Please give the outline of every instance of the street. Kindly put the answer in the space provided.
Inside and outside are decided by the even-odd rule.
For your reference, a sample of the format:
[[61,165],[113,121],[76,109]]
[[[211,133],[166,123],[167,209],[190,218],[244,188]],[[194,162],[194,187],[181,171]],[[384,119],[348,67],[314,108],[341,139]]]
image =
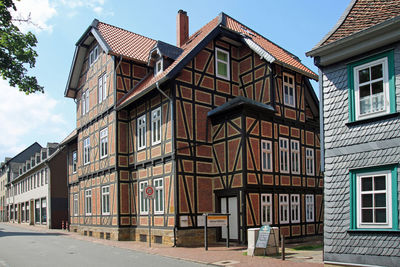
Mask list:
[[25,266],[122,266],[172,266],[176,267],[185,266],[206,266],[197,263],[164,257],[157,255],[153,255],[141,252],[118,248],[81,240],[73,239],[58,233],[50,233],[38,232],[12,226],[8,224],[0,224],[0,266],[10,266],[14,267]]

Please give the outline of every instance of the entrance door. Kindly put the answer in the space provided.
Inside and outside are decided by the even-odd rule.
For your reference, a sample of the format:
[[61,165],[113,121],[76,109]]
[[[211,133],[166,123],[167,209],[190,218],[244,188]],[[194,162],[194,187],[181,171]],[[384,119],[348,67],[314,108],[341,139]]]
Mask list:
[[[237,197],[222,197],[220,199],[221,213],[230,213],[229,222],[229,239],[233,239],[238,240],[238,214]],[[226,227],[221,227],[222,236],[223,240],[227,238],[227,231]],[[228,205],[228,210],[227,207],[227,203]]]

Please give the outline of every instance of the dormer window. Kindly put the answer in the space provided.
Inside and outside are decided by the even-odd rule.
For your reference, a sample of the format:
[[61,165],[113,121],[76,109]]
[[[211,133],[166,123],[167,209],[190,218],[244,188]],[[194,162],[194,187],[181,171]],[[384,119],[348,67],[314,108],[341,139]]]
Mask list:
[[157,60],[154,68],[154,75],[156,76],[162,72],[163,70],[163,59],[161,58]]
[[89,64],[90,66],[97,61],[99,54],[99,49],[97,44],[90,52],[89,55]]

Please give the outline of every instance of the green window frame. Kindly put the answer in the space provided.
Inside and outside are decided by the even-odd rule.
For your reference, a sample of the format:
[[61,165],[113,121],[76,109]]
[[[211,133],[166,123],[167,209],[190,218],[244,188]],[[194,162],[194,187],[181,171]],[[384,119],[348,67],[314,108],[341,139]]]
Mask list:
[[[350,230],[361,230],[384,231],[399,231],[398,212],[398,175],[397,164],[389,165],[360,169],[350,170],[349,174],[350,182]],[[375,177],[387,175],[387,182],[385,185],[387,196],[385,198],[389,204],[384,207],[388,214],[387,215],[388,220],[384,225],[374,221],[369,223],[362,222],[360,214],[364,208],[361,199],[363,192],[361,188],[361,179],[368,177],[366,176]],[[373,195],[374,202],[376,201],[375,197],[378,193],[374,192],[375,187],[370,194],[368,191],[367,194]],[[374,203],[373,207],[375,207]]]
[[[396,111],[395,81],[394,64],[394,51],[390,50],[356,62],[352,63],[347,66],[348,77],[349,97],[349,122],[353,122],[361,120],[393,113],[397,112]],[[376,112],[372,112],[365,114],[360,114],[360,108],[356,108],[359,103],[356,103],[358,96],[356,95],[358,92],[357,84],[357,80],[354,74],[356,69],[365,65],[367,69],[369,63],[373,64],[375,61],[386,61],[383,63],[384,69],[383,73],[384,87],[384,91],[385,97],[389,102],[387,109],[380,111]],[[372,80],[370,83],[372,84]]]

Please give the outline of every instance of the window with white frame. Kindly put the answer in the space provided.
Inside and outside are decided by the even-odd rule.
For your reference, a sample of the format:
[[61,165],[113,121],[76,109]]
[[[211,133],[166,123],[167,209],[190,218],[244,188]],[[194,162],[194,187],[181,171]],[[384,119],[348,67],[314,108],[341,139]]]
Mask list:
[[85,110],[87,114],[89,111],[89,106],[90,108],[89,101],[89,90],[86,90],[85,99],[86,97],[85,106]]
[[279,138],[280,159],[280,171],[283,173],[288,173],[289,171],[289,154],[288,139],[286,138]]
[[261,151],[262,155],[261,157],[262,161],[262,170],[265,171],[272,171],[272,142],[270,141],[265,140],[261,140],[261,145],[262,147]]
[[78,201],[78,194],[74,194],[73,197],[73,212],[74,216],[77,216],[79,211],[78,208],[79,210]]
[[295,85],[294,76],[290,75],[291,74],[284,73],[283,76],[283,90],[284,100],[284,104],[293,107],[295,107]]
[[91,189],[87,189],[86,191],[85,189],[85,214],[87,215],[91,215],[92,213],[92,191]]
[[314,175],[314,150],[310,148],[306,148],[306,174],[309,175]]
[[293,174],[299,174],[300,172],[300,148],[299,141],[295,140],[291,140],[291,170]]
[[104,158],[107,157],[108,153],[108,128],[106,128],[100,131],[100,158]]
[[81,101],[82,103],[82,115],[86,114],[89,110],[89,90],[86,90],[86,91],[82,93]]
[[154,207],[156,215],[157,214],[162,214],[164,211],[164,195],[163,178],[158,178],[160,179],[154,179],[153,182],[154,187],[155,191]]
[[72,156],[72,172],[75,173],[77,172],[77,151],[73,151]]
[[357,185],[356,189],[357,193],[357,228],[392,228],[392,182],[391,171],[387,170],[388,171],[382,171],[367,173],[362,173],[357,175]]
[[102,214],[105,215],[109,215],[110,213],[110,187],[108,186],[103,186],[102,189]]
[[137,136],[138,150],[142,149],[146,147],[146,115],[142,115],[142,116],[138,118],[137,125]]
[[287,194],[279,194],[279,215],[280,223],[289,223],[289,195]]
[[155,64],[154,70],[154,74],[155,76],[159,74],[163,71],[163,59],[161,58],[157,60]]
[[271,225],[272,223],[273,214],[272,209],[272,194],[262,194],[261,197],[261,219],[262,225]]
[[98,99],[99,103],[106,99],[107,95],[107,85],[106,87],[107,74],[105,73],[99,77],[98,80]]
[[152,129],[151,128],[152,143],[153,145],[158,144],[161,142],[161,107],[158,108],[152,111],[151,115],[152,117],[152,123],[151,121]]
[[84,164],[86,164],[90,163],[90,137],[89,137],[85,139],[84,140],[84,147],[83,151],[84,155],[83,157],[84,161]]
[[229,52],[219,48],[216,48],[215,52],[216,52],[215,62],[216,68],[216,75],[217,77],[229,80],[230,78],[230,63],[229,65],[230,60],[229,56]]
[[293,194],[291,195],[290,196],[291,202],[290,207],[291,205],[291,222],[294,223],[299,223],[300,221],[300,195],[298,194]]
[[306,197],[306,222],[314,222],[314,195],[308,194],[304,197]]
[[89,55],[89,63],[90,67],[94,62],[96,62],[99,56],[99,48],[97,44],[90,52]]
[[148,181],[144,181],[139,183],[139,198],[140,210],[140,214],[148,214],[149,208],[149,200],[147,199],[145,199],[145,189],[148,185]]

